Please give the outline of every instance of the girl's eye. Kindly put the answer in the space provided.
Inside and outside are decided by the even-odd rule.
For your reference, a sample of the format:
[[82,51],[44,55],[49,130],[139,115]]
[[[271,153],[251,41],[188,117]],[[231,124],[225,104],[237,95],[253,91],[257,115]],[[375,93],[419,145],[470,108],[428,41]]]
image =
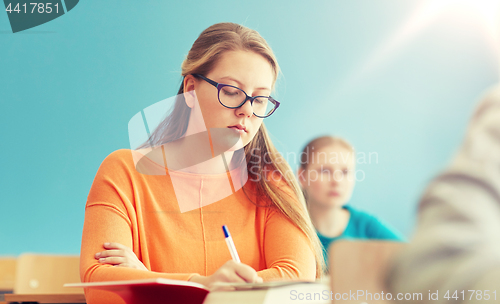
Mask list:
[[236,96],[240,94],[242,92],[234,88],[226,87],[224,88],[222,88],[222,90],[224,94],[224,95],[229,96]]
[[258,98],[257,98],[253,101],[255,102],[262,106],[263,107],[267,107],[269,102],[270,105],[269,98],[267,97],[260,97]]

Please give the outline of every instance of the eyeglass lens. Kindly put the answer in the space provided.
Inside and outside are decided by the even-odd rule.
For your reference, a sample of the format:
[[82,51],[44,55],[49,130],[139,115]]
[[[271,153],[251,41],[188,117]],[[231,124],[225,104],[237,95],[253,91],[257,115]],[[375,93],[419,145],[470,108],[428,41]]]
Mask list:
[[[226,106],[231,107],[237,107],[246,99],[246,95],[241,89],[228,85],[221,88],[219,92],[219,98],[220,102]],[[270,101],[268,97],[263,96],[254,99],[252,105],[253,113],[259,116],[265,116],[272,112],[275,106],[274,103]]]

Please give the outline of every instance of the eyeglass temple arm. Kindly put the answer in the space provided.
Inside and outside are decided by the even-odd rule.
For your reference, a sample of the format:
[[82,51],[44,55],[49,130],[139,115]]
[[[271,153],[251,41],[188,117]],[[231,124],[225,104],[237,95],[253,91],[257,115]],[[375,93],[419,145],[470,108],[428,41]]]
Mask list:
[[192,74],[193,76],[201,78],[206,81],[212,85],[216,87],[218,87],[218,83],[212,80],[207,78],[200,74]]

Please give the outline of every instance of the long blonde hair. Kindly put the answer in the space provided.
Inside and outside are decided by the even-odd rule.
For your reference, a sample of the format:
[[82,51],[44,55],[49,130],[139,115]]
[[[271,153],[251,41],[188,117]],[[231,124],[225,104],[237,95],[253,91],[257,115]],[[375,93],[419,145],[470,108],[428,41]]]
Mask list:
[[[298,227],[308,238],[315,255],[316,263],[316,276],[321,277],[325,268],[322,248],[311,221],[306,207],[304,197],[288,163],[282,159],[270,139],[263,122],[256,134],[249,144],[243,149],[247,163],[248,175],[249,180],[257,181],[254,189],[257,194],[265,197]],[[234,23],[218,23],[204,30],[194,43],[182,65],[182,77],[192,74],[206,75],[215,65],[223,53],[228,51],[245,50],[252,51],[263,56],[270,64],[274,72],[273,88],[280,70],[275,56],[267,43],[258,32]],[[151,135],[148,141],[137,149],[159,145],[181,138],[186,133],[191,109],[187,106],[183,98],[184,88],[182,83],[178,92],[178,96],[171,113],[162,121]],[[265,172],[272,172],[274,176],[278,175],[289,187],[300,204],[294,203],[290,196],[291,194],[281,189],[275,181],[269,179]]]

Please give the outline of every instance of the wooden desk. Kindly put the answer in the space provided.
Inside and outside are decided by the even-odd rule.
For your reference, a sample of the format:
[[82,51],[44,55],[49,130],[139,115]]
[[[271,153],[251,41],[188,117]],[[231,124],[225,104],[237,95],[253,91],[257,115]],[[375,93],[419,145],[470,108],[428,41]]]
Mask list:
[[74,304],[87,303],[83,294],[37,294],[33,295],[23,294],[5,294],[5,303],[19,302],[20,303],[25,302],[29,302],[34,303],[32,302],[43,303],[70,303]]
[[14,257],[0,257],[0,293],[5,293],[5,291],[11,291],[14,287],[14,280],[16,272],[17,264],[17,259]]
[[[330,290],[326,282],[322,285],[318,284],[306,285],[292,285],[268,289],[256,290],[232,291],[216,291],[210,292],[204,300],[203,304],[273,304],[277,303],[284,304],[290,303],[291,304],[329,304],[330,300],[324,300],[324,299],[313,301],[305,299],[293,299],[290,291],[295,290],[295,294],[320,293],[324,290]],[[86,300],[83,294],[40,294],[36,295],[18,294],[5,294],[5,300],[0,299],[0,304],[19,303],[28,302],[32,303],[49,304],[63,303],[70,304],[85,304]]]

